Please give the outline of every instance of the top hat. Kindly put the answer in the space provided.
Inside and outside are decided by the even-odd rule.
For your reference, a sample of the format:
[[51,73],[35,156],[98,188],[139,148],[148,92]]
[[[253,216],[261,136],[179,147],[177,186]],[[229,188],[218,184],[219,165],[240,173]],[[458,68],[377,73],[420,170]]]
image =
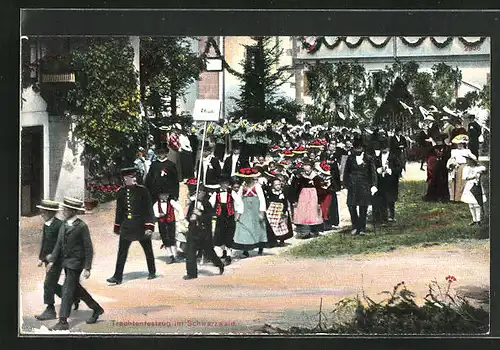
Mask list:
[[120,170],[121,176],[135,176],[137,172],[137,169],[134,167],[126,167],[128,168],[123,168]]
[[84,202],[78,199],[69,197],[64,197],[64,199],[62,205],[63,206],[72,209],[85,212],[84,203]]
[[357,148],[361,147],[364,148],[364,146],[362,141],[363,140],[359,138],[355,138],[353,141],[352,146],[353,148]]
[[42,200],[42,201],[39,205],[35,206],[40,209],[51,211],[58,211],[59,209],[59,205],[61,205],[57,202],[49,200]]

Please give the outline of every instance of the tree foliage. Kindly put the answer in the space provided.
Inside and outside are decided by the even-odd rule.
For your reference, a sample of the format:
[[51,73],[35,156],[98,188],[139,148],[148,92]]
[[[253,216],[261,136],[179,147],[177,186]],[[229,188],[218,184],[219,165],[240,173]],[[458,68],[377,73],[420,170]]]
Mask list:
[[456,90],[460,84],[462,79],[462,75],[460,70],[457,66],[454,70],[451,66],[444,63],[438,63],[432,67],[432,71],[434,90],[434,100],[436,107],[440,109],[446,106],[454,108],[454,99]]
[[84,156],[91,157],[96,168],[100,172],[110,168],[114,164],[123,162],[127,159],[132,160],[141,136],[141,120],[139,116],[140,109],[139,102],[138,75],[133,64],[134,52],[127,38],[94,39],[86,50],[76,50],[71,53],[71,64],[75,73],[76,81],[74,85],[68,92],[68,111],[74,121],[74,136],[83,141],[86,146]]
[[235,102],[235,107],[229,114],[231,118],[243,118],[251,122],[258,122],[270,119],[274,121],[282,119],[293,122],[296,118],[300,108],[295,102],[280,95],[279,88],[289,81],[293,74],[288,66],[279,66],[280,58],[283,54],[284,50],[280,48],[279,41],[276,37],[252,37],[254,44],[245,46],[247,53],[246,57],[241,63],[244,68],[244,72],[240,79],[242,80],[239,97],[232,98]]
[[175,120],[178,116],[178,103],[179,99],[183,98],[191,84],[199,80],[201,71],[204,67],[204,63],[199,54],[191,49],[191,42],[189,37],[145,37],[141,39],[140,55],[141,67],[141,93],[143,104],[146,109],[146,113],[157,118],[171,117]]

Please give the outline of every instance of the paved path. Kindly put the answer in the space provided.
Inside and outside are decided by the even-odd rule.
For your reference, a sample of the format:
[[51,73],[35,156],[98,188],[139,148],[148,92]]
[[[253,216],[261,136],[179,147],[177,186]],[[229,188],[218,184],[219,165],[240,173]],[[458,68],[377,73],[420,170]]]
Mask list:
[[[159,249],[160,241],[153,242],[159,278],[147,282],[146,264],[143,252],[138,244],[132,244],[125,269],[124,284],[110,287],[105,280],[113,274],[119,237],[112,233],[114,214],[114,203],[110,203],[83,217],[91,229],[95,252],[91,278],[82,282],[107,311],[96,325],[86,325],[85,321],[91,313],[84,304],[70,318],[71,332],[102,333],[225,333],[256,333],[263,324],[268,323],[286,327],[297,325],[314,326],[321,297],[326,310],[332,310],[334,303],[345,297],[353,297],[362,291],[375,298],[380,291],[386,290],[403,280],[409,289],[424,297],[430,280],[436,278],[444,283],[444,277],[451,274],[457,278],[457,287],[466,288],[476,287],[489,288],[489,241],[469,242],[425,248],[398,249],[394,252],[348,256],[326,259],[299,259],[279,254],[290,247],[267,250],[263,256],[257,256],[252,251],[250,258],[233,261],[222,277],[216,273],[218,269],[212,266],[202,266],[198,280],[182,281],[186,269],[183,263],[165,265],[165,253]],[[42,223],[39,217],[21,219],[20,278],[23,331],[30,333],[42,333],[56,321],[38,322],[32,316],[42,310],[44,269],[36,267],[39,241],[39,229]],[[343,196],[339,194],[343,225],[349,224]],[[409,165],[407,179],[417,179],[426,172],[414,171],[414,165]],[[290,239],[291,246],[304,242]]]

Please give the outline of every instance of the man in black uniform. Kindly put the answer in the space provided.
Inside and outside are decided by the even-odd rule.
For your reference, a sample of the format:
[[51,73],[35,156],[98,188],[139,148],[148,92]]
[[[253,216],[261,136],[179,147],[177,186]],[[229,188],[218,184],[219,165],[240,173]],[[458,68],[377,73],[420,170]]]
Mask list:
[[[56,244],[60,227],[62,223],[62,221],[55,217],[57,211],[59,211],[59,203],[48,200],[44,200],[36,207],[40,209],[40,214],[44,220],[43,233],[38,265],[40,267],[49,263],[47,258],[52,252]],[[54,265],[51,270],[46,273],[44,284],[44,302],[47,306],[43,313],[35,316],[36,319],[41,320],[47,320],[56,319],[56,313],[54,305],[54,294],[61,298],[62,298],[62,286],[58,283],[62,270],[62,265],[59,259]]]
[[145,184],[151,195],[151,199],[153,203],[158,202],[160,191],[167,191],[175,201],[179,198],[179,185],[177,169],[174,163],[166,158],[169,152],[168,148],[163,148],[158,150],[157,151],[157,160],[152,163],[145,180]]
[[228,180],[233,177],[234,177],[237,172],[242,168],[246,168],[250,166],[248,158],[241,154],[241,145],[239,141],[233,140],[232,143],[232,151],[230,155],[225,159],[223,166],[221,175],[224,179]]
[[192,279],[197,278],[197,249],[202,250],[204,255],[219,268],[220,275],[224,273],[224,265],[215,252],[212,239],[212,220],[214,211],[209,201],[206,188],[200,187],[198,194],[197,201],[193,198],[190,203],[187,214],[187,218],[189,221],[189,228],[187,236],[186,261],[186,267],[187,273],[182,279]]
[[70,328],[67,319],[70,315],[71,311],[71,306],[76,298],[83,300],[93,311],[92,315],[87,321],[88,324],[96,323],[99,316],[104,313],[103,309],[81,285],[79,281],[82,272],[85,279],[89,279],[93,256],[93,249],[90,234],[88,227],[84,221],[77,217],[78,212],[84,212],[83,202],[73,198],[65,197],[62,205],[65,219],[60,228],[56,244],[52,253],[47,259],[49,263],[46,270],[50,271],[53,267],[55,262],[60,260],[65,272],[65,278],[62,293],[62,301],[60,309],[59,322],[50,330],[66,330]]
[[481,128],[479,124],[475,121],[475,116],[473,115],[469,115],[468,134],[469,140],[468,147],[473,154],[478,158],[479,158],[479,138],[481,134]]
[[130,245],[134,241],[139,241],[145,253],[149,273],[148,280],[156,278],[156,271],[151,236],[154,229],[154,220],[153,205],[151,200],[151,196],[147,188],[137,184],[135,168],[127,168],[120,170],[126,186],[120,189],[117,194],[114,232],[120,236],[116,267],[114,275],[106,280],[113,284],[120,284],[122,281],[123,273]]

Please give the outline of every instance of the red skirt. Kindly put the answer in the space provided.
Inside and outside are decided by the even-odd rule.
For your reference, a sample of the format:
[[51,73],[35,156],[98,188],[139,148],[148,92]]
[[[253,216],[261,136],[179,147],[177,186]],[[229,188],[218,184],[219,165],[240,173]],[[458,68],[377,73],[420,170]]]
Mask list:
[[332,194],[327,194],[323,199],[320,204],[322,213],[323,220],[328,220],[328,216],[329,210],[331,204],[332,198]]

